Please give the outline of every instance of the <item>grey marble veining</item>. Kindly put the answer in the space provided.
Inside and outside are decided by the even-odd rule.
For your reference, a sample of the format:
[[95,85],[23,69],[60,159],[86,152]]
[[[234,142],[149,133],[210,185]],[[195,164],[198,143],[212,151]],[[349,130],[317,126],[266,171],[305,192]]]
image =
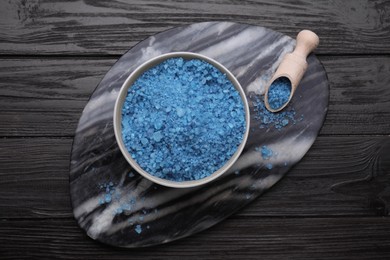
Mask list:
[[[253,113],[253,96],[263,94],[265,84],[276,69],[284,54],[292,51],[296,42],[289,37],[266,28],[226,22],[211,22],[194,24],[165,31],[142,41],[121,57],[107,73],[92,95],[82,114],[76,132],[71,155],[70,190],[75,217],[81,227],[92,238],[111,245],[123,247],[143,247],[172,241],[206,229],[231,215],[255,199],[284,176],[292,166],[301,159],[312,145],[323,123],[327,110],[329,91],[326,73],[320,63],[314,55],[309,56],[309,67],[289,107],[293,107],[298,115],[303,115],[303,120],[287,126],[279,131],[273,128],[260,129]],[[115,140],[112,123],[114,103],[121,85],[133,70],[145,61],[158,55],[173,51],[187,51],[196,52],[213,58],[225,65],[237,78],[247,94],[251,109],[251,130],[247,144],[242,154],[230,171],[215,181],[200,187],[184,189],[167,188],[152,183],[133,171],[121,154]],[[115,188],[115,196],[110,203],[101,203],[107,191],[99,185],[111,182]],[[266,162],[255,148],[266,145],[278,153]],[[117,208],[130,201],[134,202],[131,208],[122,212],[116,212]],[[265,163],[272,163],[273,167],[270,171],[265,167]],[[137,225],[141,225],[142,231],[139,235],[135,229]]]

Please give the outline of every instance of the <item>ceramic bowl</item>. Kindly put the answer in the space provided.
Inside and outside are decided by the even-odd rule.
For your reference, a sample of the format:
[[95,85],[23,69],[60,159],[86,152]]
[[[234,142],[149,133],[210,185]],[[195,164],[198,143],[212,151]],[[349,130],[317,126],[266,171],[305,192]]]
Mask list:
[[[188,188],[202,185],[212,181],[219,177],[229,170],[238,158],[243,150],[248,137],[250,126],[250,115],[248,103],[246,96],[239,82],[230,71],[221,64],[213,59],[196,53],[186,52],[173,52],[158,56],[147,61],[142,64],[134,70],[124,83],[121,88],[115,104],[113,122],[116,140],[123,155],[130,165],[140,174],[144,177],[158,184],[169,187],[180,188]],[[207,177],[197,180],[185,181],[179,182],[160,178],[150,174],[140,167],[138,163],[133,159],[124,144],[122,137],[122,108],[129,89],[140,75],[141,76],[144,72],[170,58],[178,58],[179,56],[185,60],[194,59],[199,59],[209,63],[226,75],[239,93],[244,104],[246,124],[246,129],[241,143],[231,158],[219,169]]]

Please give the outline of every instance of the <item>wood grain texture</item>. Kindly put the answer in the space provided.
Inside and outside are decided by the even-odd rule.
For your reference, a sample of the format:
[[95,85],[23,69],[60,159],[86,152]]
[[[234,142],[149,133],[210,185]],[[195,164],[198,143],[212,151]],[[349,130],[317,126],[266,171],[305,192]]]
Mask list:
[[[390,211],[390,137],[361,137],[320,137],[302,161],[283,179],[272,190],[238,213],[237,216],[269,217],[276,216],[388,216]],[[72,212],[69,196],[69,157],[72,140],[67,138],[30,138],[26,139],[18,138],[0,140],[0,218],[45,218],[72,217]]]
[[[80,259],[314,259],[390,259],[390,189],[390,131],[390,2],[385,0],[327,1],[215,0],[199,1],[113,0],[55,0],[5,0],[0,3],[0,136],[9,138],[0,138],[0,259],[50,259],[57,258]],[[108,247],[90,240],[78,227],[72,217],[68,185],[69,159],[73,133],[82,110],[94,88],[119,56],[140,41],[156,33],[178,26],[197,22],[222,20],[246,23],[268,27],[293,37],[302,28],[312,29],[320,35],[321,42],[317,52],[327,71],[331,87],[330,108],[320,137],[302,161],[269,192],[231,218],[211,229],[189,238],[150,249],[126,250]]]
[[0,11],[0,22],[2,29],[0,35],[0,54],[14,55],[61,54],[74,54],[78,55],[93,54],[122,54],[138,42],[154,34],[177,26],[204,21],[231,21],[263,26],[285,33],[293,37],[303,28],[312,29],[320,35],[321,43],[317,52],[322,54],[353,53],[390,53],[390,2],[383,0],[371,1],[367,0],[349,1],[340,0],[332,1],[274,1],[270,0],[252,1],[223,0],[193,1],[158,1],[154,0],[112,1],[102,0],[64,1],[15,0],[17,1],[3,1]]
[[[73,136],[81,113],[89,97],[100,80],[116,60],[108,59],[70,59],[0,59],[0,122],[0,136]],[[390,57],[320,57],[328,73],[330,88],[330,104],[327,118],[321,132],[323,134],[390,134],[389,122],[390,118],[390,80],[388,76],[390,72]]]
[[0,61],[0,108],[2,112],[0,116],[1,123],[0,128],[0,133],[10,132],[12,136],[38,136],[42,135],[47,136],[66,136],[73,135],[79,118],[83,109],[87,102],[90,95],[108,70],[114,64],[115,60],[104,60],[86,59],[82,60],[74,59],[47,59],[43,60],[39,59],[4,59]]
[[128,250],[109,247],[91,240],[78,228],[76,222],[72,219],[0,221],[0,254],[3,259],[51,259],[59,257],[65,259],[205,259],[324,259],[388,259],[390,251],[390,218],[378,218],[374,221],[370,218],[301,218],[297,219],[269,218],[231,218],[210,229],[188,238],[164,245],[143,249]]
[[17,218],[40,217],[55,217],[72,216],[69,193],[69,164],[72,140],[66,139],[35,138],[33,139],[0,139],[0,183],[1,191],[0,214],[5,214],[1,217],[12,216]]

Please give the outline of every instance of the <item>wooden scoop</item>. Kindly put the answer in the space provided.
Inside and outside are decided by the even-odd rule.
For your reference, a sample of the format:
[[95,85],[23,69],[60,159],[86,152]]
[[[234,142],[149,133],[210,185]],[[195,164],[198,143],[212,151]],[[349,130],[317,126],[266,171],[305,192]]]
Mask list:
[[[296,40],[296,46],[293,52],[285,55],[283,59],[275,73],[270,81],[267,85],[265,93],[265,105],[268,110],[272,112],[277,112],[283,109],[290,101],[296,89],[306,70],[308,65],[306,61],[307,56],[318,46],[319,42],[319,37],[313,32],[309,30],[303,30],[298,33]],[[268,101],[268,92],[273,82],[283,77],[288,79],[290,87],[290,95],[288,99],[284,104],[277,108],[272,108]]]

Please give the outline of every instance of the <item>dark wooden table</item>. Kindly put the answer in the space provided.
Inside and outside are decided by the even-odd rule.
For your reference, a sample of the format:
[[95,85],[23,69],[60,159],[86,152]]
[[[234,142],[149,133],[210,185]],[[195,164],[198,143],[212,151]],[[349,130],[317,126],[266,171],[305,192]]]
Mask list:
[[[47,258],[98,259],[351,259],[390,259],[390,1],[346,1],[342,0],[328,1],[264,1],[212,0],[203,2],[185,1],[109,1],[100,0],[88,1],[0,0],[0,259],[43,259]],[[70,151],[75,128],[83,108],[93,90],[105,73],[124,52],[146,37],[173,27],[196,22],[221,20],[246,23],[268,27],[294,37],[299,30],[305,28],[311,29],[319,34],[321,41],[317,54],[327,70],[331,90],[328,115],[320,135],[312,148],[300,163],[281,181],[249,207],[214,227],[197,235],[168,244],[146,249],[128,250],[109,247],[89,239],[74,221],[70,204],[68,179]]]

